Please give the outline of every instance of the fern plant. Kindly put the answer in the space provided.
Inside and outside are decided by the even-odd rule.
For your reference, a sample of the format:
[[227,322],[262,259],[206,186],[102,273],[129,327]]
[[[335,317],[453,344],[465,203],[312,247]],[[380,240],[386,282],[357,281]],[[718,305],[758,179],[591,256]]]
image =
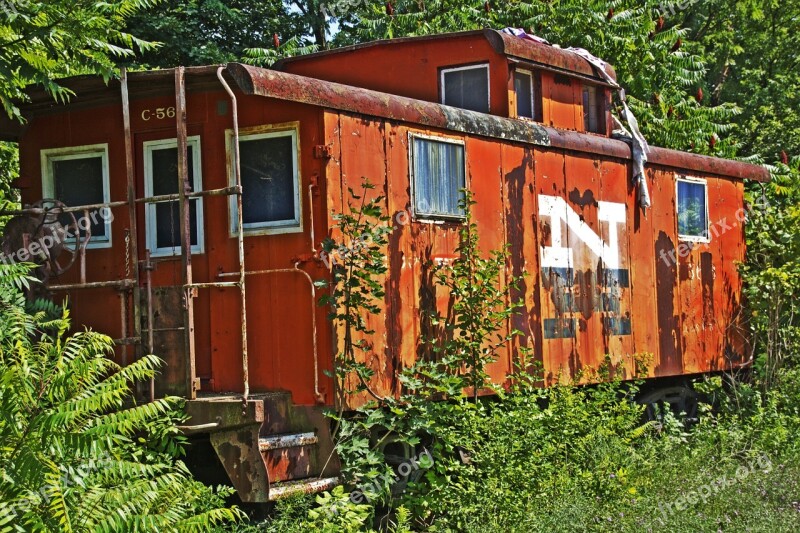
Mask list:
[[69,311],[44,300],[28,305],[23,290],[37,281],[29,276],[29,264],[0,265],[0,531],[202,531],[240,518],[239,510],[224,507],[221,497],[231,492],[225,489],[214,491],[193,480],[185,466],[178,459],[182,442],[174,423],[181,418],[178,398],[167,398],[139,405],[132,400],[133,384],[152,378],[162,361],[150,354],[123,368],[112,360],[113,342],[108,336],[87,330],[70,335]]

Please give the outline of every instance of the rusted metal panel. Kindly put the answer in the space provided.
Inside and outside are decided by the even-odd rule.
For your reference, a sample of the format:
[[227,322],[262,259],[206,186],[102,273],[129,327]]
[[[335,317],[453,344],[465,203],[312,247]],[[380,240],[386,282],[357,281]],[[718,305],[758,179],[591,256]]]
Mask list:
[[[153,352],[165,360],[165,364],[155,382],[157,396],[172,395],[184,396],[188,394],[186,376],[187,371],[186,366],[188,360],[185,356],[184,329],[183,314],[175,312],[181,309],[183,292],[181,285],[170,287],[152,287],[152,296],[153,330],[149,332],[146,315],[141,317],[142,323],[141,328],[149,337],[152,332],[153,344]],[[148,309],[147,293],[142,293],[142,299],[141,308]]]
[[[578,73],[596,78],[600,78],[590,63],[576,54],[569,51],[518,37],[498,31],[486,29],[484,34],[497,52],[512,56],[527,59],[534,62],[555,67],[569,73]],[[616,74],[612,66],[606,63],[606,72],[615,80]]]
[[709,178],[707,183],[708,191],[709,242],[700,246],[700,265],[697,273],[699,278],[702,304],[700,309],[702,317],[703,331],[702,353],[699,366],[704,372],[709,370],[722,368],[723,354],[723,349],[720,319],[723,315],[722,292],[717,283],[717,279],[721,274],[722,270],[720,240],[716,228],[721,226],[723,219],[727,218],[723,213],[723,206],[720,195],[720,180],[716,178]]
[[575,130],[578,126],[575,121],[575,108],[574,91],[571,78],[567,76],[558,74],[542,73],[542,84],[543,98],[548,104],[547,108],[550,113],[544,117],[545,123],[557,127],[570,130]]
[[[631,378],[634,370],[632,357],[634,348],[633,337],[633,319],[631,305],[631,272],[641,264],[637,261],[635,265],[630,253],[630,237],[631,229],[627,224],[627,211],[639,208],[637,203],[630,205],[626,203],[628,196],[629,172],[628,167],[619,161],[596,161],[600,171],[600,190],[599,197],[601,211],[599,235],[603,244],[603,270],[599,280],[602,296],[603,322],[602,326],[605,354],[609,355],[612,366],[612,377]],[[623,368],[622,375],[614,375],[614,369],[619,366]]]
[[577,325],[573,315],[573,302],[570,291],[574,283],[574,272],[565,258],[567,253],[567,214],[565,172],[565,155],[559,151],[537,151],[535,153],[535,187],[538,197],[538,248],[540,271],[540,295],[543,337],[543,357],[546,382],[550,384],[569,379],[579,365],[575,348],[575,340]]
[[241,400],[234,396],[214,396],[186,402],[185,410],[188,417],[187,424],[196,427],[207,425],[216,425],[215,429],[209,431],[210,442],[239,496],[245,502],[267,502],[269,495],[269,481],[264,461],[259,450],[259,431],[265,417],[263,400],[248,401],[243,412]]
[[[572,302],[572,313],[576,324],[575,335],[576,371],[584,370],[590,372],[598,369],[609,349],[607,338],[604,334],[603,320],[610,302],[604,298],[611,295],[603,291],[603,278],[602,251],[588,246],[586,240],[601,235],[598,211],[600,196],[600,179],[599,164],[596,160],[584,157],[569,157],[565,161],[566,167],[565,198],[568,217],[574,214],[572,220],[579,219],[580,227],[569,224],[570,218],[567,219],[566,244],[571,254],[571,265],[573,272],[573,282],[567,293]],[[606,342],[598,342],[602,337]]]
[[[411,228],[412,223],[410,190],[408,182],[409,170],[408,129],[387,122],[385,129],[387,196],[388,214],[391,218],[389,223],[392,229],[390,234],[387,255],[389,269],[386,287],[386,327],[388,348],[397,370],[412,366],[415,360],[418,330],[418,324],[416,284],[413,267],[414,255],[412,248],[413,242]],[[399,395],[401,386],[398,379],[394,376],[393,392]]]
[[[241,500],[246,503],[269,501],[269,481],[264,461],[259,450],[258,440],[259,430],[258,423],[247,427],[225,431],[218,431],[211,433],[210,439],[212,445],[228,475],[231,482]],[[241,411],[241,402],[238,403]]]
[[659,343],[658,358],[655,370],[656,376],[669,376],[681,374],[683,370],[683,361],[680,318],[680,303],[678,289],[678,275],[677,250],[678,244],[676,218],[674,173],[664,170],[652,171],[654,187],[650,191],[653,204],[660,207],[652,209],[648,215],[652,217],[653,237],[651,242],[656,260],[656,296],[659,333]]
[[715,271],[712,279],[714,294],[713,298],[714,314],[717,320],[716,328],[721,344],[717,368],[725,368],[732,364],[744,364],[750,362],[751,353],[748,341],[748,332],[742,298],[742,281],[738,265],[745,260],[745,245],[744,224],[745,216],[743,184],[725,180],[719,180],[715,205],[717,213],[715,230],[713,237],[719,242],[719,254],[715,259],[714,265]]
[[[358,200],[351,198],[349,193],[345,192],[343,209],[347,215],[351,203],[356,208],[364,201],[368,202],[383,195],[382,208],[386,211],[386,178],[385,123],[358,117],[343,115],[340,118],[340,134],[342,138],[341,157],[342,187],[344,191],[351,190],[364,199]],[[355,358],[370,367],[375,374],[368,385],[372,393],[365,393],[363,398],[351,398],[352,403],[371,399],[373,394],[382,397],[392,395],[395,370],[395,361],[391,354],[391,347],[387,344],[385,316],[369,314],[364,317],[367,330],[373,332],[365,335],[356,334],[354,341],[363,343],[363,349],[355,347]],[[349,385],[351,390],[355,390],[360,384],[355,376],[352,376]],[[376,187],[366,191],[362,189],[364,179]],[[375,280],[384,285],[387,283],[384,275]],[[347,246],[355,246],[357,242],[348,242]],[[349,236],[357,240],[361,236]]]
[[[502,250],[505,245],[504,210],[505,203],[503,195],[502,170],[502,145],[490,140],[468,137],[465,141],[465,150],[467,166],[467,183],[476,203],[472,208],[472,215],[477,228],[481,253],[487,256],[491,250]],[[486,367],[487,373],[495,383],[503,383],[508,375],[513,369],[510,352],[506,346],[496,352],[497,360]],[[499,285],[505,289],[508,281],[505,270],[500,273]],[[507,323],[502,327],[507,330]]]
[[[647,213],[637,207],[627,209],[627,220],[631,265],[631,308],[632,332],[634,344],[633,353],[643,358],[646,354],[652,354],[642,361],[643,367],[634,370],[640,374],[646,366],[648,376],[653,376],[659,355],[659,326],[657,309],[656,266],[660,259],[656,257],[653,244],[658,235],[654,236],[654,216],[651,211]],[[638,189],[629,179],[626,206],[638,206]],[[649,190],[653,192],[657,188],[654,172],[648,171],[646,177]],[[630,175],[626,166],[625,175]]]
[[512,341],[515,360],[521,363],[526,371],[535,371],[535,364],[543,365],[543,346],[542,313],[539,290],[541,273],[539,254],[531,252],[539,248],[538,195],[535,185],[535,151],[530,147],[503,145],[502,155],[504,181],[505,241],[509,248],[509,276],[519,280],[517,289],[512,289],[510,295],[511,301],[522,301],[523,307],[512,317],[511,328],[524,334]]

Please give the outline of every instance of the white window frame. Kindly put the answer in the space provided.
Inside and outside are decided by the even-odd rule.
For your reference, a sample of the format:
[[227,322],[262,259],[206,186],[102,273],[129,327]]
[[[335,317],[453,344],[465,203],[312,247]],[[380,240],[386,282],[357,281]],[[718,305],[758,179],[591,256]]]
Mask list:
[[[531,114],[534,116],[528,117],[520,116],[518,113],[518,102],[517,104],[517,109],[515,110],[517,114],[517,118],[528,120],[536,120],[536,98],[534,76],[533,71],[526,69],[515,68],[513,74],[515,77],[517,73],[529,76],[531,103]],[[519,96],[516,92],[516,86],[515,88],[515,97],[518,101]]]
[[[303,209],[300,182],[300,168],[299,123],[268,125],[241,129],[239,135],[239,141],[256,140],[269,138],[292,137],[293,179],[293,192],[295,200],[295,217],[291,220],[251,223],[244,223],[244,235],[271,235],[295,233],[303,233]],[[236,186],[235,169],[235,159],[233,130],[225,130],[228,167],[228,181],[230,186]],[[229,233],[232,238],[238,236],[238,204],[236,196],[230,195],[229,200]]]
[[[180,255],[180,246],[174,247],[157,248],[156,208],[157,203],[147,202],[145,209],[145,224],[146,246],[150,251],[152,257],[176,257]],[[145,197],[153,197],[153,169],[150,154],[157,149],[173,148],[177,149],[177,138],[143,142],[144,172],[144,179]],[[202,180],[201,149],[200,136],[192,136],[187,138],[187,147],[192,146],[193,172],[193,187],[195,192],[202,191]],[[197,228],[197,244],[191,247],[191,254],[204,254],[204,231],[203,198],[201,197],[196,200]]]
[[440,69],[440,94],[441,102],[444,106],[446,100],[445,83],[445,74],[451,72],[479,69],[486,69],[487,89],[487,109],[486,113],[491,113],[491,86],[490,67],[489,63],[483,63],[479,64],[455,67],[449,67]]
[[[42,174],[42,190],[44,198],[55,198],[55,187],[53,165],[53,161],[76,159],[81,159],[88,156],[95,157],[100,156],[102,164],[103,203],[110,204],[110,185],[109,172],[108,143],[88,145],[49,149],[42,149],[40,153]],[[111,222],[112,216],[105,220],[105,237],[92,236],[87,245],[87,249],[111,248],[112,244]],[[75,242],[73,237],[66,242]],[[67,206],[71,208],[80,206]]]
[[466,213],[461,215],[446,215],[435,213],[421,213],[417,211],[416,200],[416,185],[415,164],[414,141],[417,138],[439,142],[453,144],[462,146],[464,153],[464,189],[468,191],[470,182],[467,170],[467,159],[466,144],[464,139],[426,134],[421,133],[409,132],[408,137],[410,190],[411,192],[411,205],[412,219],[421,222],[438,224],[449,223],[462,223],[466,221]]
[[[707,243],[711,243],[708,195],[708,184],[707,179],[692,176],[678,175],[676,173],[675,198],[676,222],[676,232],[680,241],[686,242]],[[680,228],[678,222],[679,211],[680,207],[679,186],[681,182],[704,185],[704,201],[706,228],[705,229],[705,236],[696,236],[680,234]]]

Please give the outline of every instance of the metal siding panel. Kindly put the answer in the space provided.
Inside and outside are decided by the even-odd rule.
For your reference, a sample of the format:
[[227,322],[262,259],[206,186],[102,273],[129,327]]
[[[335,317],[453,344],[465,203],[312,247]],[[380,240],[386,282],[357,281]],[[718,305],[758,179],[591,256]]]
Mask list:
[[[572,316],[577,322],[575,342],[576,365],[575,372],[582,369],[592,373],[597,370],[608,350],[607,342],[599,343],[603,330],[602,292],[599,281],[602,272],[601,257],[594,253],[580,235],[573,228],[567,227],[567,243],[572,252],[573,284],[567,289],[572,301]],[[568,208],[577,213],[583,223],[596,235],[601,235],[598,219],[598,202],[600,195],[600,175],[598,171],[599,161],[568,153],[566,160],[566,173],[565,198]]]
[[[501,143],[491,140],[466,138],[467,179],[468,187],[474,195],[473,217],[478,230],[480,251],[485,258],[491,250],[502,250],[505,244],[505,237],[503,213],[504,201],[502,193],[501,160]],[[512,370],[509,349],[503,348],[497,351],[497,360],[485,369],[496,385],[505,383],[507,374]],[[500,271],[500,286],[505,287],[507,283],[505,268]],[[499,333],[504,334],[509,330],[506,322]]]
[[[653,376],[659,355],[659,337],[656,280],[656,263],[661,260],[655,256],[653,244],[655,242],[654,233],[653,211],[662,207],[656,205],[645,214],[638,206],[638,188],[633,185],[633,180],[628,180],[628,203],[627,218],[631,263],[631,315],[635,355],[652,354],[652,359],[646,364],[649,376]],[[656,185],[653,172],[647,172],[647,184],[650,191],[656,190]]]
[[[386,127],[388,202],[388,212],[392,217],[391,223],[393,230],[389,237],[389,278],[387,284],[387,337],[392,355],[398,370],[414,365],[418,333],[418,305],[415,288],[413,265],[410,188],[409,179],[408,137],[406,128],[387,123]],[[397,382],[394,388],[396,393],[400,392]]]
[[[566,236],[566,228],[561,220],[555,221],[549,216],[543,216],[541,200],[538,205],[539,209],[538,247],[541,269],[540,298],[542,313],[544,373],[546,381],[551,384],[571,377],[576,366],[573,354],[575,329],[566,289],[571,283],[571,273],[556,267],[543,260],[544,246],[552,246],[552,230]],[[565,155],[559,151],[544,151],[535,150],[535,179],[537,194],[565,198]],[[562,220],[566,218],[566,211],[564,211]],[[564,236],[561,244],[567,243]]]
[[743,218],[744,208],[744,184],[728,179],[719,179],[718,184],[719,191],[717,205],[720,217],[726,217],[725,224],[730,227],[719,231],[720,255],[715,263],[716,272],[714,302],[721,340],[721,350],[725,366],[743,364],[750,360],[750,351],[745,312],[742,299],[742,279],[737,265],[745,260],[745,239]]
[[[343,211],[349,212],[348,202],[352,202],[354,206],[359,206],[363,200],[352,200],[347,189],[351,189],[359,196],[364,196],[364,201],[369,201],[380,196],[384,196],[382,203],[383,211],[387,210],[386,198],[387,176],[384,128],[383,122],[347,115],[341,115],[340,119],[342,184],[344,199]],[[391,396],[393,387],[394,363],[388,352],[386,333],[386,322],[383,314],[377,315],[369,314],[364,316],[367,329],[374,333],[363,335],[355,335],[354,341],[362,340],[366,343],[367,351],[356,349],[356,359],[371,368],[374,374],[368,385],[377,396]],[[351,408],[373,398],[368,393],[348,397],[348,403]],[[351,377],[347,385],[353,390],[359,384],[357,378]],[[365,178],[375,188],[365,191],[361,188]],[[377,280],[386,285],[386,275]]]
[[654,185],[650,192],[652,201],[654,207],[648,215],[652,217],[654,254],[656,258],[656,278],[657,310],[659,333],[659,357],[655,367],[657,376],[669,376],[681,374],[683,370],[682,349],[679,311],[680,303],[678,290],[677,241],[675,202],[675,181],[673,172],[660,169],[653,169]]
[[523,333],[522,337],[516,337],[512,343],[514,359],[521,362],[521,347],[531,350],[526,366],[537,360],[542,365],[542,330],[540,296],[538,288],[540,284],[540,265],[538,249],[538,205],[534,177],[534,149],[505,144],[502,148],[502,159],[504,179],[505,223],[506,241],[509,247],[509,276],[520,279],[517,290],[512,290],[510,294],[512,301],[522,301],[524,305],[512,318],[512,328]]
[[[636,203],[628,204],[628,186],[630,182],[627,164],[613,161],[601,161],[600,166],[600,201],[614,203],[623,211],[616,219],[600,222],[602,241],[609,244],[609,253],[615,255],[604,259],[606,269],[600,280],[606,303],[604,314],[603,337],[613,364],[623,366],[623,378],[631,378],[634,372],[634,362],[632,357],[634,353],[633,324],[631,292],[631,271],[635,264],[630,252],[630,237],[632,229],[628,224],[629,213],[636,208]],[[617,250],[614,249],[613,231],[616,231]],[[647,259],[636,257],[637,264]],[[615,269],[610,262],[618,263]]]

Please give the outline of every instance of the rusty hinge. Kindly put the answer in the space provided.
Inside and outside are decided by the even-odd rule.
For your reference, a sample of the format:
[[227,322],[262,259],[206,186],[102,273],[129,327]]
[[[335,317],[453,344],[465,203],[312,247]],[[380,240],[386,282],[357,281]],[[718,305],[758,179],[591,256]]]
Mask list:
[[314,145],[314,159],[332,159],[332,147],[329,145]]

